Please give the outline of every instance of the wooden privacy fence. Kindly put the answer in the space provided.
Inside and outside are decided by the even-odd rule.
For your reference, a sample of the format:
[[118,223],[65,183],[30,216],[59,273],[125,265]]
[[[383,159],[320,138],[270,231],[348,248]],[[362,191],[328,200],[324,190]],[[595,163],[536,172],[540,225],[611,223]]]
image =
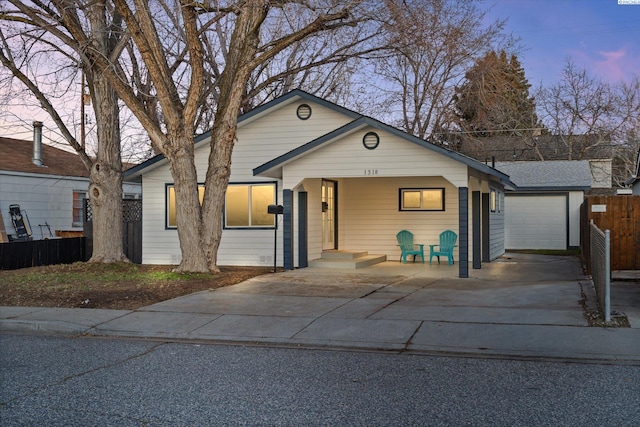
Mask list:
[[84,236],[74,238],[63,238],[14,242],[0,244],[0,269],[5,270],[11,270],[39,266],[58,264],[66,264],[78,261],[86,261]]
[[[142,200],[138,199],[123,199],[123,218],[122,222],[123,232],[123,249],[125,254],[130,261],[138,264],[142,264]],[[86,251],[90,259],[93,246],[93,234],[92,213],[91,206],[88,199],[85,199],[84,214],[84,235],[86,238]]]
[[589,254],[590,242],[589,224],[592,219],[595,225],[602,230],[610,229],[611,245],[610,251],[611,257],[611,270],[640,270],[640,196],[624,195],[614,196],[587,196],[581,207],[581,252],[589,273],[591,273],[591,262]]

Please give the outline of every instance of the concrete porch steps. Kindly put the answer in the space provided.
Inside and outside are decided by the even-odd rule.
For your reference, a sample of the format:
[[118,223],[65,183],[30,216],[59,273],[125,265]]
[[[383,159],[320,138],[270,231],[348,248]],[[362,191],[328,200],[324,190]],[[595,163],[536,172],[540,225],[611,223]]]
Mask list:
[[354,269],[363,268],[386,261],[386,255],[369,255],[367,251],[346,251],[332,250],[330,251],[323,251],[320,259],[313,260],[309,262],[309,267],[322,268],[331,268]]

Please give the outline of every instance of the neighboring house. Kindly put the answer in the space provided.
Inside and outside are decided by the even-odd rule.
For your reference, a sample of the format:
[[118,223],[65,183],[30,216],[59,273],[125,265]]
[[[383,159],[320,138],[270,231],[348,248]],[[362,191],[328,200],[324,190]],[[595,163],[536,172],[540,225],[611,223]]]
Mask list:
[[579,135],[571,136],[541,135],[520,137],[510,136],[500,136],[481,138],[463,138],[457,145],[460,152],[480,161],[488,162],[492,160],[499,162],[541,161],[582,160],[588,160],[591,174],[591,188],[590,193],[599,194],[614,194],[616,190],[612,190],[613,162],[613,150],[610,141],[598,135]]
[[[32,238],[37,240],[51,237],[81,235],[83,228],[83,200],[86,196],[89,184],[89,173],[79,157],[73,153],[42,144],[34,131],[34,141],[29,141],[0,137],[0,211],[7,235],[15,234],[9,211],[9,205],[18,204],[22,213],[27,215],[31,229]],[[140,185],[135,183],[125,183],[124,192],[126,196],[139,198],[141,193]]]
[[591,189],[593,178],[589,161],[583,161],[546,161],[496,162],[496,168],[510,176],[511,181],[517,185],[517,190],[506,192],[505,203],[505,249],[563,249],[580,247],[580,209],[585,193]]
[[[504,211],[496,207],[502,203],[505,184],[511,184],[507,175],[478,161],[417,138],[385,124],[299,90],[295,90],[240,117],[232,160],[230,181],[226,196],[222,239],[218,254],[219,265],[273,265],[275,216],[267,213],[267,205],[283,204],[285,214],[277,217],[277,264],[288,269],[304,267],[328,251],[366,251],[398,261],[400,254],[395,235],[402,229],[412,231],[416,243],[424,243],[428,262],[429,244],[437,244],[440,232],[450,229],[459,234],[458,246],[454,254],[460,277],[467,277],[470,261],[475,269],[504,253]],[[178,264],[181,256],[175,220],[176,210],[172,178],[166,158],[157,156],[125,173],[125,180],[141,180],[143,191],[143,264]],[[196,138],[196,164],[199,180],[205,182],[210,137],[208,133]]]
[[631,188],[633,195],[640,195],[640,151],[639,149],[637,156],[635,172],[625,183],[627,185]]

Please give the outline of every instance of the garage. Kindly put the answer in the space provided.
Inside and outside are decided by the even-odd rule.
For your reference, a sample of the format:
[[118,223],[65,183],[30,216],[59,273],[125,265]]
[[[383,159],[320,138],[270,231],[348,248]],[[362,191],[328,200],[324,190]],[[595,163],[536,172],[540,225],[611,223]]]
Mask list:
[[504,211],[505,229],[505,249],[544,249],[563,250],[580,247],[580,206],[584,199],[584,192],[591,190],[592,176],[589,160],[573,161],[532,161],[498,162],[495,167],[507,174],[515,185],[505,193]]
[[567,249],[568,221],[567,208],[568,202],[567,193],[555,195],[539,195],[505,194],[505,249],[553,249],[562,250]]

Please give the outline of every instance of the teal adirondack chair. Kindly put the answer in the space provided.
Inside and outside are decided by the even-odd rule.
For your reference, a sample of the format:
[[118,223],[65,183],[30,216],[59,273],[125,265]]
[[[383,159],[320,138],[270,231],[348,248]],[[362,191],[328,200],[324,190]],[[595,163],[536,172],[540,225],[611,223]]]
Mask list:
[[[438,263],[440,263],[440,256],[446,256],[448,259],[448,264],[451,265],[454,263],[453,251],[456,245],[457,238],[457,234],[450,230],[446,230],[440,234],[439,238],[440,242],[439,245],[430,245],[430,259],[429,263],[431,263],[433,256],[436,256],[438,260]],[[435,251],[435,247],[439,247],[439,250]]]
[[406,264],[406,259],[407,255],[413,255],[414,259],[413,258],[414,263],[416,256],[422,256],[422,262],[424,265],[424,244],[413,244],[413,234],[407,230],[403,230],[397,233],[397,238],[398,244],[401,249],[401,258],[402,262]]

